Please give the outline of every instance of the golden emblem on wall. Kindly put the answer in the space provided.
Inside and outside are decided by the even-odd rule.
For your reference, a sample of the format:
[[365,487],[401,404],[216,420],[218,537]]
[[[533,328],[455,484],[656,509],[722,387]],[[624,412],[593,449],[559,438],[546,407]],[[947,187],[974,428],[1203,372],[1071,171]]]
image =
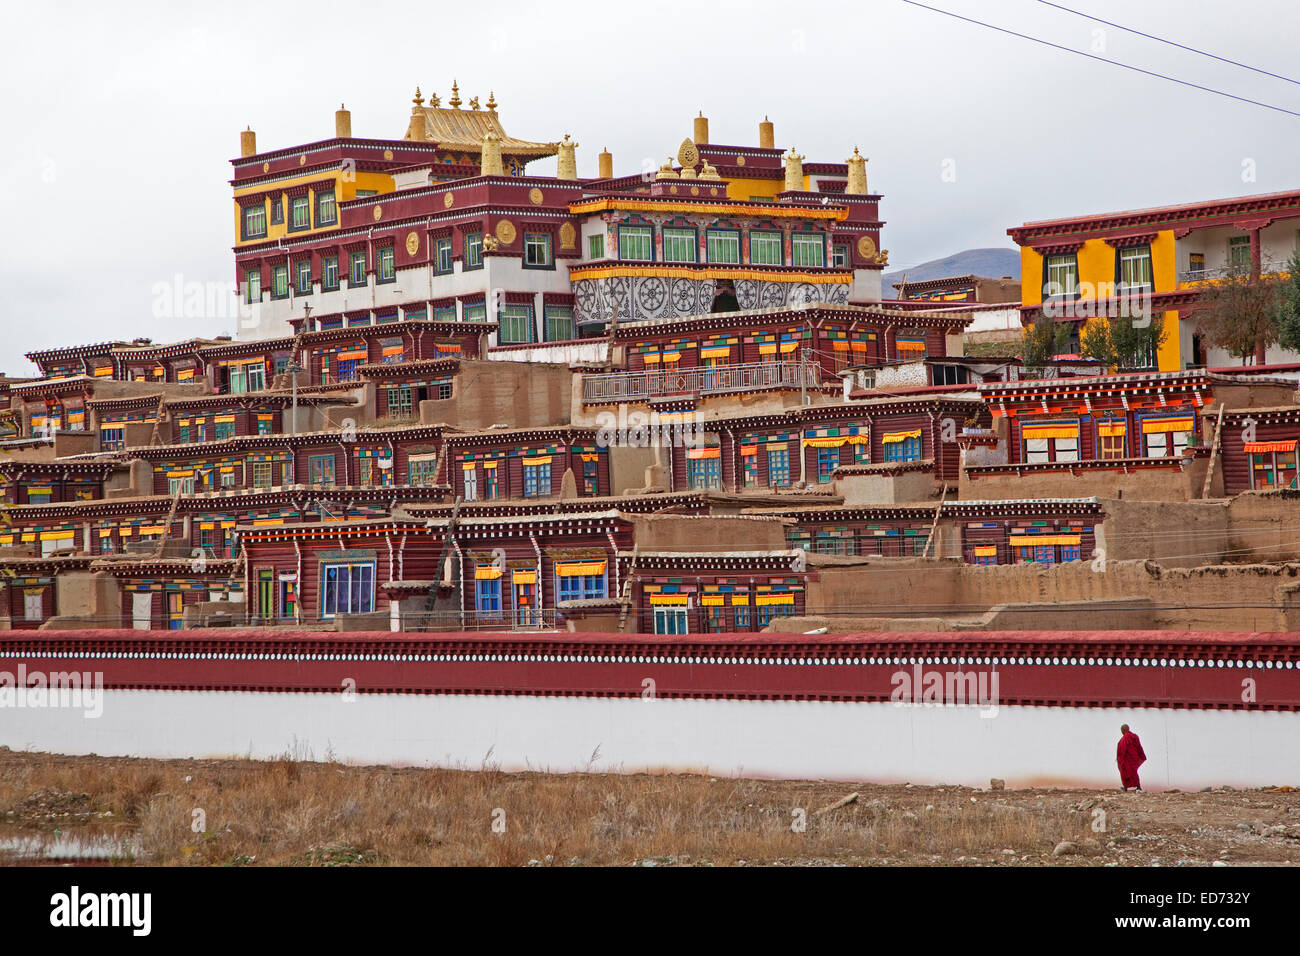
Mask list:
[[377,221],[382,218],[382,207],[378,205],[374,207],[373,214],[373,219]]
[[718,195],[718,191],[716,187],[712,187],[710,190],[710,195],[715,197]]
[[737,155],[735,158],[735,163],[739,166],[744,166],[746,161],[744,155]]
[[508,220],[503,219],[498,222],[495,228],[495,234],[500,243],[505,246],[511,245],[516,237],[516,230],[513,224]]
[[678,187],[674,185],[670,187],[670,193],[674,195],[678,193]]
[[305,165],[307,159],[305,154],[300,155],[299,164],[301,166]]
[[561,249],[571,249],[575,248],[576,238],[576,231],[574,225],[570,222],[564,222],[560,228],[559,233]]
[[444,207],[449,208],[453,205],[454,201],[454,193],[448,192],[444,194]]
[[684,167],[693,167],[699,162],[699,154],[698,149],[690,138],[686,138],[682,142],[679,147],[677,154],[677,159],[679,164]]
[[538,188],[533,187],[529,193],[529,200],[534,205],[540,205],[543,201],[543,192]]
[[393,158],[393,153],[391,149],[386,149],[383,155],[385,160],[390,162]]
[[860,237],[857,243],[857,251],[860,258],[869,261],[873,260],[876,256],[876,246],[870,237],[865,235]]
[[700,191],[698,186],[691,186],[691,196],[698,196]]
[[419,236],[417,232],[413,231],[407,235],[405,243],[408,255],[414,257],[418,252],[420,244]]
[[262,170],[264,173],[269,172],[270,166],[270,162],[264,162],[262,166]]

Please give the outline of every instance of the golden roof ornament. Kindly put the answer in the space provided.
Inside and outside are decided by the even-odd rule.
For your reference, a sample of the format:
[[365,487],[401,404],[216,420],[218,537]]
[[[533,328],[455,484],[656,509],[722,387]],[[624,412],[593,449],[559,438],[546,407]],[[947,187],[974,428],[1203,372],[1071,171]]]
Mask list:
[[690,138],[686,138],[682,142],[679,147],[677,154],[677,159],[680,165],[684,167],[694,167],[699,161],[699,153],[697,147]]
[[424,100],[419,86],[417,86],[414,97],[412,101],[417,109],[423,107]]
[[716,167],[711,164],[705,159],[698,178],[702,180],[711,180],[715,181],[721,178]]
[[867,159],[861,156],[855,145],[853,156],[847,159],[847,181],[845,190],[846,194],[864,195],[868,192],[865,168]]
[[656,176],[656,180],[675,179],[680,178],[678,173],[674,170],[672,164],[673,160],[670,156],[659,169]]
[[431,93],[428,104],[430,108],[436,108],[440,107],[440,97],[435,93]]
[[792,145],[789,152],[783,157],[785,165],[785,178],[784,191],[800,191],[804,190],[802,163],[804,157],[798,154]]
[[484,176],[504,176],[504,168],[501,151],[501,137],[493,130],[489,129],[483,136],[480,164],[480,174]]
[[480,108],[479,103],[479,99],[477,96],[469,99],[469,105],[471,109],[478,112]]
[[449,106],[455,109],[459,109],[462,102],[459,95],[457,82],[454,79],[452,89],[452,95],[449,101]]
[[490,90],[489,97],[485,108],[490,112],[496,112],[497,106],[494,96],[494,92]]
[[577,180],[575,151],[578,144],[571,140],[570,136],[566,133],[562,142],[558,144],[557,161],[557,178],[564,180]]

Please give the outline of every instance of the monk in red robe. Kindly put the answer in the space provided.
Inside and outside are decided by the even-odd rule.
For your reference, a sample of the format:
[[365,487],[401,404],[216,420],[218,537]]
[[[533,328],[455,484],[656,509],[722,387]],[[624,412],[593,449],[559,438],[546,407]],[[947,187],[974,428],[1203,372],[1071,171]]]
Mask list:
[[1117,762],[1123,790],[1126,791],[1130,788],[1141,790],[1138,769],[1147,759],[1137,735],[1131,732],[1128,725],[1124,723],[1121,727],[1121,736],[1117,749]]

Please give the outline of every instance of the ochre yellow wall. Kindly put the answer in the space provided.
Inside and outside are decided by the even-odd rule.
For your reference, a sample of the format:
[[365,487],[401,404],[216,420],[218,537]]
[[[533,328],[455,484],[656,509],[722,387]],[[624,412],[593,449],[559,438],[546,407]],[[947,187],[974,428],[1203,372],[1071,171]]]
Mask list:
[[[357,189],[375,190],[379,195],[394,191],[393,177],[382,173],[357,171],[350,180],[344,180],[342,172],[336,174],[333,184],[337,203],[356,198]],[[242,234],[241,209],[238,199],[242,193],[266,191],[253,186],[234,192],[234,227],[237,246],[276,240],[288,236],[288,223],[289,213],[287,200],[281,199],[285,214],[283,223],[275,224],[270,223],[270,198],[265,200],[267,219],[267,236],[245,242],[240,238]],[[317,175],[298,177],[276,183],[271,189],[285,190],[307,182],[322,182]],[[298,230],[292,235],[301,236],[330,231],[337,228],[337,224],[320,229]],[[311,197],[314,205],[314,192]]]
[[[732,200],[749,201],[753,197],[763,197],[767,199],[775,199],[776,195],[785,190],[784,178],[779,179],[734,179],[729,181],[727,189],[727,198]],[[810,176],[804,175],[802,190],[809,191],[810,183]]]

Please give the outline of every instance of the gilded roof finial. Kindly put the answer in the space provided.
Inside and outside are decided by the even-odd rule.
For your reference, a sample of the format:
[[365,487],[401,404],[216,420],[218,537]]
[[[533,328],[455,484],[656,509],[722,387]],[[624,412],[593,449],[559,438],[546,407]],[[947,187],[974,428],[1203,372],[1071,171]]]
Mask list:
[[440,97],[435,93],[431,93],[428,103],[431,108],[438,108],[440,105]]
[[497,104],[494,97],[494,92],[490,91],[488,100],[486,104],[486,107],[489,112],[495,112],[497,108]]
[[475,96],[469,100],[469,105],[472,110],[477,111],[480,109],[479,102],[479,97]]
[[420,88],[417,86],[414,97],[412,101],[417,108],[423,106],[424,99],[423,99]]
[[449,100],[449,104],[452,108],[459,109],[462,101],[459,96],[457,83],[454,79],[452,89],[452,95]]

